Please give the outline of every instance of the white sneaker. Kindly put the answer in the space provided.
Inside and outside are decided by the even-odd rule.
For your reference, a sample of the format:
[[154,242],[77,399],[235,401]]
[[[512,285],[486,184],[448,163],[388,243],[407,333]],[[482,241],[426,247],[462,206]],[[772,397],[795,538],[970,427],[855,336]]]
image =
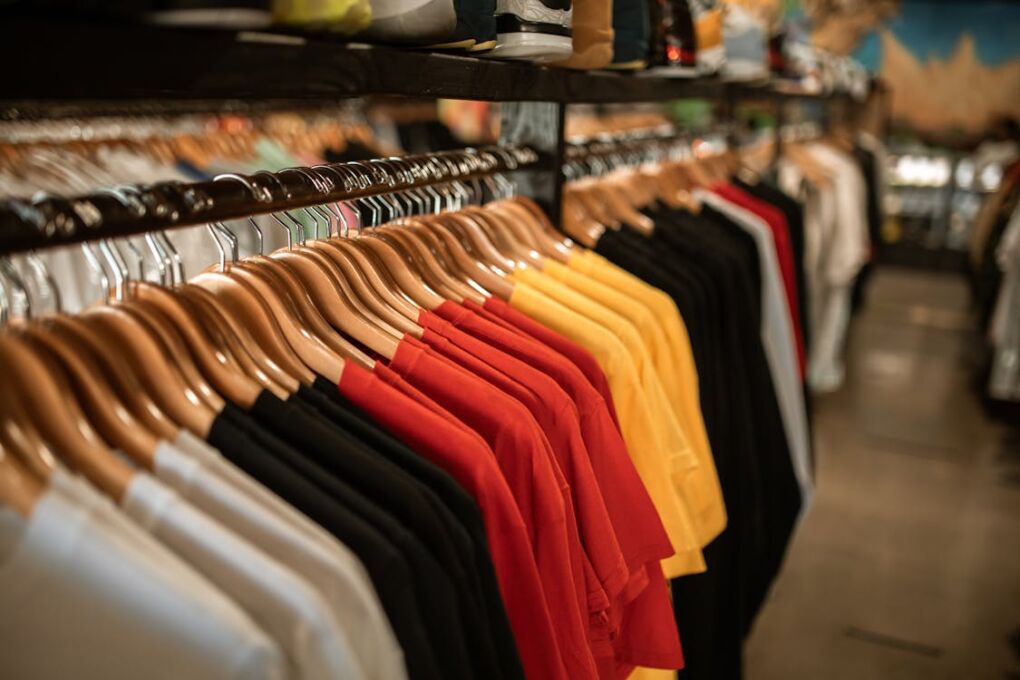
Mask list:
[[497,44],[487,56],[511,59],[523,59],[540,63],[558,61],[570,57],[572,53],[571,27],[572,17],[571,0],[498,0],[496,12],[497,32]]

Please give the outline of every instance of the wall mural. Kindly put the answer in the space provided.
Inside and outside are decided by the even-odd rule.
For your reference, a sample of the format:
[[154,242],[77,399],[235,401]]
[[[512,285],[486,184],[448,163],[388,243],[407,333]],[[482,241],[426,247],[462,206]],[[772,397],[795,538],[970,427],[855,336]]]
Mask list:
[[967,134],[979,133],[1000,115],[1011,115],[1020,119],[1020,3],[1003,1],[929,0],[786,0],[784,10],[790,18],[803,18],[810,24],[812,42],[835,52],[854,56],[893,87],[892,111],[894,118],[923,131],[956,131]]

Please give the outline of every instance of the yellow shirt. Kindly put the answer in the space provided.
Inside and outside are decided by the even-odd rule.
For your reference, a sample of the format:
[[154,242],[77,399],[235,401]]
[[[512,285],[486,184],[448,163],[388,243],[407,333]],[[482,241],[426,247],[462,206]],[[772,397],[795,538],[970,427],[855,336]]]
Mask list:
[[[638,330],[659,375],[668,398],[697,457],[700,466],[699,479],[705,485],[701,492],[709,501],[708,505],[701,508],[697,524],[699,543],[703,548],[723,531],[726,525],[726,509],[700,407],[696,375],[689,343],[684,347],[676,347],[670,341],[655,315],[631,289],[635,285],[629,281],[625,289],[608,285],[589,275],[556,262],[548,261],[542,272],[560,281],[631,321]],[[597,267],[616,267],[607,261],[604,265],[597,263]],[[639,284],[656,290],[638,279]],[[673,306],[673,316],[679,317]],[[627,272],[620,270],[623,275],[630,276]]]
[[677,492],[676,477],[678,472],[687,472],[698,461],[688,447],[670,448],[664,444],[653,408],[649,403],[634,361],[629,350],[613,332],[518,279],[509,301],[510,305],[575,342],[591,352],[607,376],[625,443],[637,470],[659,514],[676,554],[661,564],[668,578],[704,571],[705,567],[693,520],[696,513],[692,512],[684,495]]

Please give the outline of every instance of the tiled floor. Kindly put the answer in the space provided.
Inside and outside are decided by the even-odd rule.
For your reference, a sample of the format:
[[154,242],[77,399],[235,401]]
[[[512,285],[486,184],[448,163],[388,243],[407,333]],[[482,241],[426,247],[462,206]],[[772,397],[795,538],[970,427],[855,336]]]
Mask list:
[[885,268],[875,275],[867,307],[853,322],[847,362],[847,382],[839,392],[818,400],[816,407],[817,492],[815,505],[799,530],[782,573],[748,643],[746,658],[747,680],[809,680],[872,679],[935,680],[1020,678],[1020,441],[1015,430],[986,418],[970,384],[977,342],[967,315],[966,285],[952,276]]

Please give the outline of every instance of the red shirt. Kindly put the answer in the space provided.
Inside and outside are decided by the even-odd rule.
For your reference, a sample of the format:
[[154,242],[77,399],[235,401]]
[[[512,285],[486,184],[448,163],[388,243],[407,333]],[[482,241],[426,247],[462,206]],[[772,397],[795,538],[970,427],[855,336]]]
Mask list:
[[581,612],[572,565],[571,538],[563,497],[570,492],[565,483],[560,482],[545,438],[527,408],[518,401],[457,365],[438,356],[414,339],[406,339],[400,342],[389,366],[411,384],[424,392],[483,437],[491,448],[517,504],[530,535],[536,562],[565,667],[570,678],[591,678],[597,675]]
[[787,308],[795,335],[796,348],[801,378],[805,375],[806,362],[802,328],[800,323],[799,300],[796,285],[796,262],[789,233],[789,228],[784,215],[778,208],[749,194],[738,187],[727,184],[719,184],[713,187],[713,191],[727,200],[753,213],[765,221],[772,232],[784,286]]
[[434,331],[525,387],[534,398],[527,405],[542,428],[571,489],[571,498],[582,544],[601,586],[595,598],[588,601],[590,611],[598,611],[609,607],[609,599],[617,596],[627,583],[629,572],[591,464],[591,460],[581,433],[578,411],[574,402],[550,376],[430,313],[423,313],[418,321],[428,329],[426,335]]
[[[574,364],[561,354],[529,336],[509,331],[504,325],[492,322],[464,306],[447,302],[435,311],[461,329],[482,339],[550,376],[572,396],[578,408],[584,441],[603,497],[631,575],[625,590],[617,596],[605,636],[614,638],[608,654],[628,659],[632,665],[655,666],[663,659],[682,661],[671,601],[659,563],[674,552],[656,511],[627,452],[623,439],[611,418],[603,398]],[[604,659],[599,657],[600,667],[606,670],[601,677],[612,677],[616,671],[611,657],[607,668]],[[596,646],[596,655],[605,657],[607,649]]]
[[[582,347],[513,308],[506,302],[497,298],[489,297],[484,301],[484,309],[503,321],[510,327],[543,343],[566,357],[580,369],[593,387],[597,389],[603,398],[618,429],[619,425],[614,403],[606,376],[593,355]],[[483,309],[470,301],[465,300],[465,306],[473,311],[478,311]]]
[[[576,594],[575,602],[579,613],[579,625],[585,625],[589,612],[603,610],[609,607],[609,599],[602,587],[591,563],[582,547],[571,487],[559,464],[543,429],[540,435],[543,451],[550,461],[563,497],[570,554],[570,563]],[[449,360],[457,366],[466,370],[525,405],[537,420],[543,416],[543,409],[536,395],[522,385],[444,337],[427,328],[422,339],[435,353]],[[437,319],[437,323],[445,323]]]
[[345,364],[338,388],[344,396],[418,453],[443,468],[474,498],[483,516],[492,559],[507,612],[527,678],[567,680],[571,677],[565,669],[525,523],[492,451],[483,442],[353,363]]

